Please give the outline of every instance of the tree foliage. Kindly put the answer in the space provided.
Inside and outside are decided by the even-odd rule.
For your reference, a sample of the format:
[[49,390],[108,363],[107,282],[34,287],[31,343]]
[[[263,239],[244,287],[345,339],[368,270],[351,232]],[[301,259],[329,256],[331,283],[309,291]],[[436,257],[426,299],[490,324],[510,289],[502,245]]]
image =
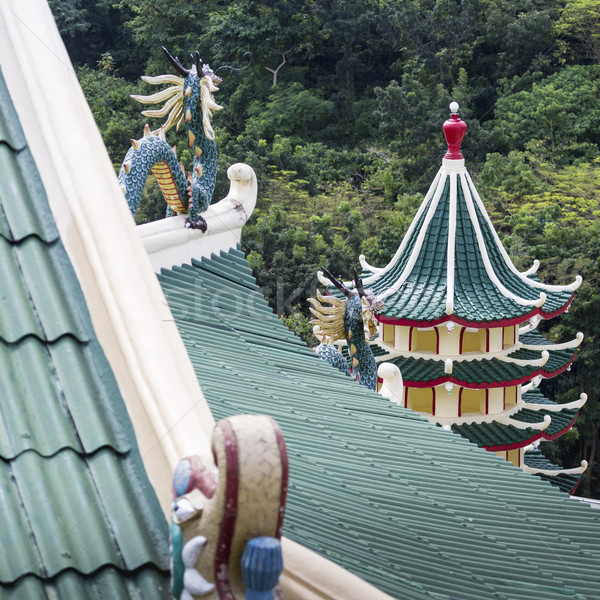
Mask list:
[[[362,252],[372,265],[384,266],[399,244],[445,152],[440,124],[447,118],[449,100],[457,100],[469,128],[462,149],[485,202],[512,257],[525,268],[536,258],[542,260],[544,281],[566,284],[579,273],[585,278],[569,313],[546,324],[550,337],[563,341],[580,329],[587,334],[571,373],[545,383],[559,400],[571,400],[584,390],[591,397],[572,433],[554,445],[568,466],[584,458],[593,464],[585,478],[585,493],[600,497],[598,449],[600,345],[599,277],[600,235],[598,197],[600,165],[600,0],[360,0],[208,0],[200,4],[192,0],[49,0],[114,164],[119,165],[133,137],[140,137],[145,120],[128,94],[151,91],[138,80],[141,74],[155,75],[171,71],[159,48],[164,45],[185,64],[194,50],[224,77],[217,100],[226,108],[215,117],[220,173],[216,197],[226,194],[225,166],[241,160],[253,166],[259,178],[259,205],[242,238],[248,257],[273,308],[308,341],[310,334],[305,297],[314,292],[316,270],[322,265],[348,278]],[[153,220],[165,210],[157,190],[150,187],[138,213],[138,220]]]

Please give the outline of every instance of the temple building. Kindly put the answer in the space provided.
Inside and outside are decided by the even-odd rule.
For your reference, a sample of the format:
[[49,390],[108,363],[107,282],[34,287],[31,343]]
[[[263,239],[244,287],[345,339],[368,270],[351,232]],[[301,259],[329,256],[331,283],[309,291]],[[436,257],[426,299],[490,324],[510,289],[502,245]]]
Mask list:
[[507,254],[468,172],[460,148],[467,126],[458,116],[458,103],[450,104],[452,115],[442,126],[449,146],[443,162],[397,252],[384,268],[371,267],[361,255],[363,285],[384,302],[384,309],[378,313],[379,334],[373,345],[377,363],[391,362],[399,368],[404,387],[401,403],[444,428],[450,428],[478,445],[529,471],[549,477],[560,474],[560,486],[572,489],[586,465],[566,472],[548,463],[536,448],[539,441],[556,439],[570,429],[587,399],[585,393],[575,402],[558,405],[545,397],[537,387],[541,380],[553,377],[568,369],[583,338],[582,332],[566,343],[552,345],[538,330],[538,324],[567,310],[581,281],[580,275],[571,285],[544,285],[536,276],[539,260],[528,271],[520,272]]

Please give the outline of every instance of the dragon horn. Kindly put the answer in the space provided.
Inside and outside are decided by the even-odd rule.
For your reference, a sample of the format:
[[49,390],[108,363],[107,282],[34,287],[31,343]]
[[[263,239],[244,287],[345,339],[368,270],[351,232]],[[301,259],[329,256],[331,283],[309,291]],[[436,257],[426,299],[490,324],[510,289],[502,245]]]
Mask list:
[[338,281],[326,268],[322,267],[321,269],[327,278],[347,297],[351,296],[350,290],[345,286],[341,280]]
[[176,70],[182,77],[187,77],[190,73],[190,71],[184,68],[177,57],[173,57],[163,45],[162,49],[166,56],[169,61]]
[[353,272],[354,276],[354,280],[355,286],[361,298],[365,296],[365,293],[362,280],[358,276],[356,269],[355,268]]
[[198,77],[202,77],[202,61],[201,59],[198,51],[197,50],[193,56],[196,67],[197,75]]

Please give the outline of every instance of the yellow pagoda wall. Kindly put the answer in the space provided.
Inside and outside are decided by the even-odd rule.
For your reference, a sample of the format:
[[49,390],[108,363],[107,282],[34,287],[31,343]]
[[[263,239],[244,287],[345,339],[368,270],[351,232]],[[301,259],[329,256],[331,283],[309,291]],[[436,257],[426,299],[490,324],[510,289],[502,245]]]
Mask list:
[[518,326],[482,329],[478,329],[451,324],[450,328],[445,324],[427,328],[421,328],[380,323],[379,328],[379,338],[381,343],[391,351],[434,353],[445,358],[471,353],[482,354],[500,352],[514,346],[518,340]]
[[[463,355],[483,355],[501,352],[514,346],[518,340],[518,326],[483,329],[471,328],[453,324],[449,327],[445,324],[425,328],[421,328],[388,324],[379,324],[379,343],[391,351],[399,351],[404,353],[429,354],[443,359],[454,358]],[[467,415],[498,414],[515,405],[521,399],[521,386],[480,389],[464,388],[458,385],[449,386],[444,384],[426,388],[417,388],[405,386],[404,405],[417,412],[426,413],[441,417],[463,417]]]

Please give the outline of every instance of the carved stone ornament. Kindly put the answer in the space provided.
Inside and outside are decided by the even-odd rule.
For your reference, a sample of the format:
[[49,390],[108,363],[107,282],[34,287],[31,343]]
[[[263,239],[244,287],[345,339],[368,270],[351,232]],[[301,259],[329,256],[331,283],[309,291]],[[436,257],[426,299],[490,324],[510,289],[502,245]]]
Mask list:
[[274,420],[267,416],[243,415],[224,419],[216,424],[213,434],[212,445],[217,474],[213,474],[213,465],[205,465],[198,456],[187,457],[180,461],[174,475],[171,532],[172,596],[179,600],[205,599],[210,600],[284,600],[277,583],[283,567],[280,542],[288,483],[288,461],[283,435]]

